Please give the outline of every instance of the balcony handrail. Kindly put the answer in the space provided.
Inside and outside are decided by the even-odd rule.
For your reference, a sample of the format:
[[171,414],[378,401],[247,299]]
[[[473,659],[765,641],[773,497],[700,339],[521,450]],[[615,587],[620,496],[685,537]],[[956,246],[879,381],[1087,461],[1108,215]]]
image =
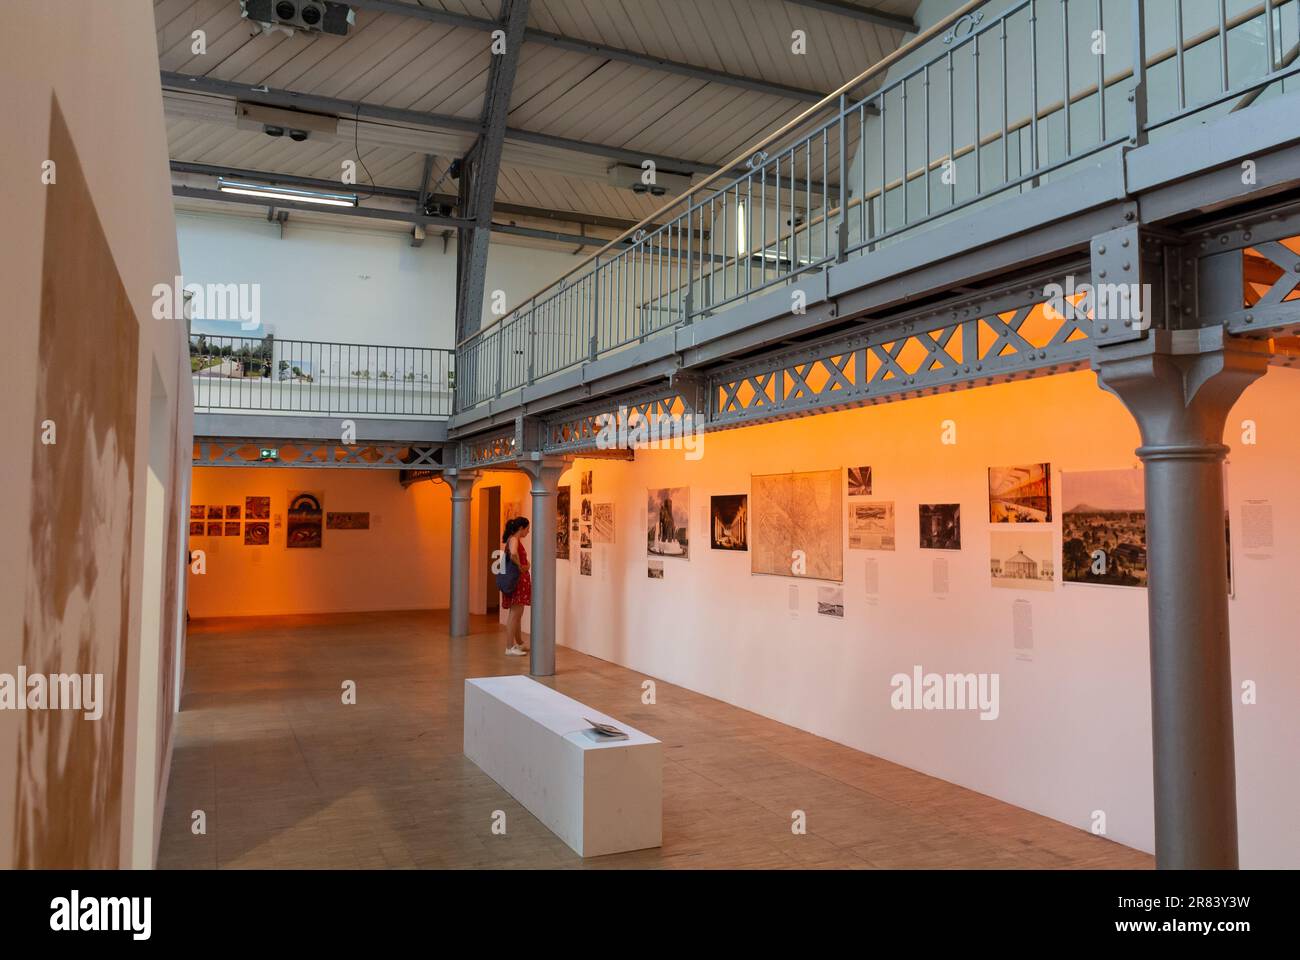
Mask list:
[[188,341],[195,410],[296,414],[445,418],[453,413],[456,360],[455,350],[445,347],[387,345],[287,338],[253,332],[247,335],[190,331]]
[[234,340],[263,341],[269,338],[276,344],[291,343],[313,344],[324,346],[357,347],[385,350],[427,350],[455,355],[455,348],[407,344],[380,344],[283,337],[273,334],[258,334],[250,332],[249,334],[212,334],[199,331],[191,331],[188,335],[191,341],[200,338],[210,340]]
[[[922,31],[906,43],[804,110],[785,124],[761,138],[697,184],[693,184],[684,194],[674,197],[579,262],[572,268],[517,302],[522,305],[540,297],[553,287],[561,284],[648,225],[680,204],[684,197],[690,204],[690,198],[774,142],[802,125],[807,119],[866,82],[938,35],[977,8],[986,4],[990,0],[970,0],[930,27]],[[471,341],[484,335],[510,318],[515,310],[472,332],[456,344],[458,351]]]

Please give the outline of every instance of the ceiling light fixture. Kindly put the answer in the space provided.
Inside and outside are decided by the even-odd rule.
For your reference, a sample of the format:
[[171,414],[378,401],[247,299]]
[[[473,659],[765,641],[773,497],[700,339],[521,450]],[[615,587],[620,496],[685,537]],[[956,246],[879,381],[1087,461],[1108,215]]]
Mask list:
[[218,178],[218,187],[221,192],[284,201],[311,203],[329,206],[339,206],[354,207],[358,206],[358,198],[356,194],[335,193],[231,180],[224,178]]

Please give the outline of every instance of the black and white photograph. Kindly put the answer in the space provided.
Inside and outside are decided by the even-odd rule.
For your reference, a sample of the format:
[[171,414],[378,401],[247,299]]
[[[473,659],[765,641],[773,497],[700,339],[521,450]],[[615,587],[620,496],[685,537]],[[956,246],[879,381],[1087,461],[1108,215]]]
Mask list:
[[596,543],[613,543],[615,539],[615,507],[613,503],[593,503],[592,540]]
[[[556,501],[556,560],[570,560],[570,485],[560,485],[557,490]],[[578,520],[574,517],[572,531],[576,533]]]
[[845,611],[844,598],[844,589],[840,587],[818,586],[817,591],[817,613],[820,615],[843,620]]
[[711,539],[711,550],[744,551],[748,549],[748,494],[735,494],[733,495],[715,495],[710,497]]
[[647,550],[650,555],[688,559],[690,545],[688,533],[689,513],[689,489],[684,487],[652,489],[648,491],[647,508]]
[[920,538],[921,549],[961,550],[960,504],[952,503],[946,504],[919,504]]
[[895,527],[895,505],[892,501],[884,502],[849,502],[848,507],[848,545],[851,550],[879,550],[894,551],[896,546]]

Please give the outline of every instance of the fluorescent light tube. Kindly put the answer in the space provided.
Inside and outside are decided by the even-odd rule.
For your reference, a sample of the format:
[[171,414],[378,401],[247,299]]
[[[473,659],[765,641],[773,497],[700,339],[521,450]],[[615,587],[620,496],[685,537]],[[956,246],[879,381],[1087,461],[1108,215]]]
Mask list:
[[225,178],[218,178],[218,187],[221,192],[276,200],[311,203],[329,206],[354,207],[358,205],[358,197],[354,194],[336,193],[229,180]]

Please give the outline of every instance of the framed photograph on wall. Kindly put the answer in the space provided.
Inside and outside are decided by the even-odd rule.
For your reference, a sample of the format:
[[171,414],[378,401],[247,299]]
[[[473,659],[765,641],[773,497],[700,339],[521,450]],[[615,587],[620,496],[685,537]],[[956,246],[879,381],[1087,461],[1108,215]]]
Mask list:
[[921,549],[961,550],[960,504],[920,504],[919,509],[920,533],[920,544]]
[[[570,485],[562,485],[557,488],[556,505],[556,559],[567,561],[570,557]],[[574,518],[575,525],[572,532],[576,532],[576,518]]]
[[991,523],[1048,523],[1052,522],[1051,474],[1050,463],[1043,462],[1010,467],[990,467],[988,473],[989,505],[989,519]]
[[1052,531],[1046,530],[1016,532],[997,529],[990,532],[990,574],[992,587],[1022,590],[1049,591],[1055,588],[1055,568]]
[[289,507],[287,513],[286,548],[296,548],[320,549],[322,545],[323,513],[320,493],[312,492],[291,492],[288,496]]
[[648,490],[647,509],[647,550],[649,554],[657,556],[689,558],[689,489],[684,487],[652,489]]
[[719,495],[710,497],[710,545],[713,550],[748,551],[748,494],[736,494],[734,495]]
[[593,523],[592,538],[595,543],[615,543],[614,503],[594,503],[593,508]]

